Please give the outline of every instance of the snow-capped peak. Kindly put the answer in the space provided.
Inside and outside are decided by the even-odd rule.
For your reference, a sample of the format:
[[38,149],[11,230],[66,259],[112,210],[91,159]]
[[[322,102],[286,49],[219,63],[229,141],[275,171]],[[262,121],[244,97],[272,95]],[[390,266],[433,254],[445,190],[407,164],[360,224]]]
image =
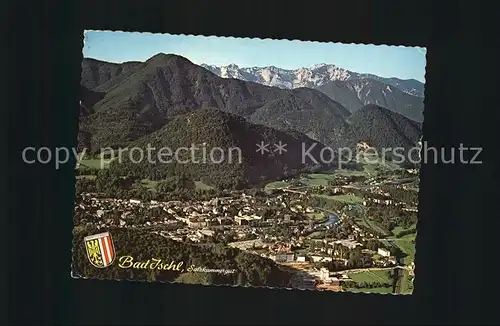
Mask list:
[[[302,87],[316,88],[332,81],[345,81],[355,79],[361,80],[365,83],[369,83],[372,78],[392,86],[410,94],[423,97],[423,93],[424,85],[415,81],[406,81],[395,78],[385,78],[369,74],[363,74],[350,71],[332,64],[321,63],[310,66],[309,68],[305,67],[294,69],[283,69],[275,66],[259,67],[240,67],[233,63],[226,66],[218,66],[202,64],[202,66],[218,76],[225,78],[234,78],[259,83],[264,85],[290,89]],[[398,85],[402,82],[411,82],[411,85]],[[384,91],[392,92],[392,89],[388,87]]]
[[311,69],[318,69],[329,65],[325,63],[318,63],[320,64],[315,64],[311,66]]

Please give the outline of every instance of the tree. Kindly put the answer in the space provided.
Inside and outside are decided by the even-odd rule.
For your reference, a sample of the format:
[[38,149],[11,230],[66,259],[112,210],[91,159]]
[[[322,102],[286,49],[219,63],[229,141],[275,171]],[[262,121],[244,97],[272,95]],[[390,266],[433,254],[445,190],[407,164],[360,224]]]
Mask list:
[[179,276],[175,281],[180,283],[191,284],[200,284],[207,285],[212,284],[211,275],[211,273],[193,273],[187,272],[189,273],[184,273]]
[[366,248],[370,250],[377,251],[377,250],[380,246],[380,242],[376,240],[371,239],[367,241]]
[[350,251],[348,261],[348,266],[353,267],[357,267],[362,266],[362,254],[358,247]]
[[239,274],[238,272],[237,284],[238,286],[242,286],[246,285],[246,282],[244,273],[240,272]]
[[263,212],[263,218],[268,219],[270,218],[275,214],[272,209],[268,208],[265,208]]

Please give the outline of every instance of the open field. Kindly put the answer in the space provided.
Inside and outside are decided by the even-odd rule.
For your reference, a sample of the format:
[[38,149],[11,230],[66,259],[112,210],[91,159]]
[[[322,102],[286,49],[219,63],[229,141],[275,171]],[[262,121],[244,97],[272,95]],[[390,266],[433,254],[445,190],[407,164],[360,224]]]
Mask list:
[[333,179],[333,174],[331,173],[310,173],[312,174],[308,174],[308,178],[315,179],[322,179],[329,180]]
[[393,239],[394,238],[388,239],[380,240],[385,246],[389,248],[392,246],[397,246],[402,252],[406,254],[406,258],[405,256],[403,262],[406,266],[407,265],[414,261],[415,253],[415,245],[410,241],[415,238],[415,234],[411,235],[408,236],[411,238]]
[[197,190],[207,190],[214,189],[214,188],[200,181],[195,181],[195,185]]
[[377,174],[377,168],[376,170],[377,165],[375,164],[365,164],[363,165],[364,173],[369,175],[372,176]]
[[407,255],[404,259],[404,264],[408,264],[415,260],[414,259],[415,255],[415,247],[411,240],[403,239],[399,239],[395,240],[391,240]]
[[389,269],[387,270],[370,270],[359,272],[352,273],[348,273],[348,276],[354,281],[358,283],[362,282],[369,283],[376,283],[374,282],[387,283],[392,282],[392,279],[388,274],[390,270]]
[[308,236],[308,238],[313,239],[319,239],[324,238],[324,234],[326,233],[320,231],[316,231],[312,233]]
[[389,240],[383,239],[379,239],[379,240],[385,247],[389,248],[393,246],[393,243]]
[[[392,279],[388,274],[390,270],[375,270],[371,271],[366,271],[352,273],[348,273],[350,278],[357,283],[391,283]],[[364,288],[344,288],[350,292],[375,293],[392,293],[394,288],[390,287]]]
[[[115,158],[111,156],[113,155],[106,155],[106,153],[102,153],[97,156],[90,158],[87,156],[85,156],[86,158],[81,159],[79,163],[81,167],[82,166],[95,169],[108,168],[110,162]],[[77,154],[81,156],[82,153]],[[101,159],[102,161],[102,168],[101,165]]]
[[368,218],[364,216],[362,219],[363,219],[365,225],[369,226],[368,227],[376,232],[381,234],[385,236],[390,235],[390,232],[389,232],[382,227],[375,221]]
[[328,185],[328,181],[327,179],[315,178],[302,178],[298,180],[306,186],[313,187],[323,186],[327,186]]
[[392,293],[392,287],[382,287],[378,288],[345,288],[346,291],[356,293],[371,293],[388,294]]
[[371,229],[371,226],[365,221],[364,217],[356,217],[354,220],[354,221],[359,227],[363,227],[366,228]]
[[331,196],[327,195],[316,194],[315,196],[321,197],[332,200],[340,201],[345,203],[354,204],[358,204],[363,203],[363,198],[357,197],[358,196],[342,195],[335,195]]
[[397,240],[403,240],[410,241],[415,240],[417,235],[416,233],[412,233],[412,234],[405,235],[400,238],[397,238]]
[[414,224],[408,228],[404,228],[400,226],[397,226],[391,231],[394,236],[397,236],[400,232],[409,230],[410,229],[416,228],[416,224]]
[[[311,186],[309,187],[320,186],[328,186],[328,181],[333,179],[333,174],[323,173],[311,173],[306,176],[299,179],[295,179],[305,186]],[[278,189],[286,187],[291,186],[294,179],[291,179],[287,181],[277,181],[271,182],[265,185],[265,189]]]
[[265,189],[277,189],[284,188],[289,186],[289,183],[282,181],[274,181],[276,182],[271,182],[265,185]]
[[[95,169],[101,169],[101,160],[99,159],[83,159],[79,162],[79,166]],[[102,162],[103,166],[102,168],[108,168],[109,166],[109,161],[106,160]]]
[[368,171],[364,170],[365,171],[351,170],[341,169],[334,172],[338,174],[338,175],[347,176],[365,176]]
[[359,162],[364,169],[361,171],[348,171],[348,175],[353,175],[376,176],[379,171],[393,171],[402,169],[398,165],[393,163],[389,161],[382,160],[381,158],[375,158],[373,157],[368,160],[362,158]]
[[312,173],[307,175],[307,177],[303,178],[300,179],[300,182],[307,186],[327,186],[329,181],[333,179],[333,174],[323,173]]
[[151,191],[156,191],[156,188],[157,184],[161,181],[155,181],[146,179],[142,179],[144,180],[141,180],[141,184],[147,188]]
[[322,221],[326,219],[325,215],[322,213],[307,213],[307,216],[311,219],[317,221]]
[[[335,175],[350,176],[365,176],[367,173],[367,171],[362,171],[342,169],[340,170],[333,170],[329,172],[323,173],[311,173],[306,175],[306,176],[296,180],[305,186],[311,186],[309,187],[320,186],[328,186],[328,182],[334,179]],[[266,184],[265,189],[277,189],[286,187],[291,186],[293,179],[288,180],[290,181],[277,181]],[[367,167],[367,169],[371,171],[374,168]]]
[[363,165],[364,168],[369,167],[376,167],[380,169],[388,169],[392,170],[397,169],[401,169],[401,167],[397,164],[385,159],[380,155],[369,155],[367,156],[362,156],[358,158],[358,162]]
[[[348,176],[364,176],[373,175],[377,173],[377,164],[363,164],[363,170],[359,170],[338,169],[323,173],[311,173],[306,175],[306,176],[296,180],[302,184],[307,187],[324,186],[328,186],[329,181],[334,180],[335,175]],[[277,181],[271,182],[265,185],[265,189],[277,189],[286,187],[291,186],[294,179],[291,179],[287,181]],[[342,201],[342,196],[338,198]]]

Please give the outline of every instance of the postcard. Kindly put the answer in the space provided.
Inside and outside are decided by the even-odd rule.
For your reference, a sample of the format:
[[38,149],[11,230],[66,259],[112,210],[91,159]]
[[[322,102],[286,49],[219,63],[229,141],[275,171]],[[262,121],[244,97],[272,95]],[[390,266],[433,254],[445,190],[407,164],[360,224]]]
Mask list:
[[426,55],[424,48],[382,45],[329,43],[265,39],[102,31],[86,31],[84,37],[77,156],[74,215],[72,276],[76,278],[292,289],[389,294],[411,294],[413,290],[417,228],[419,180],[421,159]]

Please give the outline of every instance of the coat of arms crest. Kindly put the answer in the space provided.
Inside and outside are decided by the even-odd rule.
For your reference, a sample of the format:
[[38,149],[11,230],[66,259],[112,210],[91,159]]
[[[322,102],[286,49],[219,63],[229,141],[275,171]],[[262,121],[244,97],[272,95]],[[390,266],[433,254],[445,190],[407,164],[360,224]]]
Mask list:
[[85,237],[84,241],[87,254],[89,260],[92,265],[98,268],[104,268],[110,266],[113,262],[115,258],[115,252],[113,242],[111,236],[109,232],[102,233]]

